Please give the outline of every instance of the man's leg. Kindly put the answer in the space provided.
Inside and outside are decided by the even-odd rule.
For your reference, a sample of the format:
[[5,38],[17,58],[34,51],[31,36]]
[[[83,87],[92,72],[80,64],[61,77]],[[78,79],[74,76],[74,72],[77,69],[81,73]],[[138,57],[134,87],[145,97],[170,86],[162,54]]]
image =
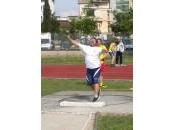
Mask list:
[[93,80],[93,85],[92,86],[94,89],[94,97],[93,102],[97,101],[98,99],[99,101],[100,95],[100,89],[99,84],[100,72],[101,74],[100,68],[98,68],[94,70],[93,78],[92,82]]
[[100,70],[101,71],[99,79],[100,82],[99,85],[101,88],[103,85],[103,76],[102,75],[104,67],[102,63],[101,65]]
[[99,89],[99,84],[98,83],[93,85],[94,87],[94,94],[97,95],[98,95],[98,94],[100,87]]
[[121,51],[120,53],[120,65],[122,65],[123,61],[123,57],[122,59],[123,56],[121,55],[123,55]]
[[94,97],[93,102],[98,101],[100,97],[100,88],[98,83],[97,83],[91,86],[93,87],[91,88],[95,88],[93,89],[94,93]]
[[99,86],[100,85],[101,88],[104,84],[103,81],[103,77],[101,73],[100,75],[100,79],[99,77],[100,82]]
[[111,65],[115,65],[116,56],[116,52],[112,52]]
[[116,64],[118,67],[119,61],[119,54],[117,50],[116,55]]
[[103,76],[101,74],[100,79],[100,85],[99,83],[100,88],[107,88],[107,87],[104,83]]

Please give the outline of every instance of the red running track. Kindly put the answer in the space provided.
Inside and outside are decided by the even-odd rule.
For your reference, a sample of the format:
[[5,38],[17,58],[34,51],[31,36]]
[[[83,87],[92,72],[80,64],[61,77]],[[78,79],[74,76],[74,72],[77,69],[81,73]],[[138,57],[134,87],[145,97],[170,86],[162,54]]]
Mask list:
[[[41,72],[42,79],[43,78],[66,78],[79,79],[83,79],[85,78],[86,70],[84,65],[42,65]],[[131,65],[126,65],[128,66],[116,67],[112,67],[106,66],[106,68],[104,74],[103,73],[104,79],[111,79],[128,80],[132,80],[133,78],[133,66]]]

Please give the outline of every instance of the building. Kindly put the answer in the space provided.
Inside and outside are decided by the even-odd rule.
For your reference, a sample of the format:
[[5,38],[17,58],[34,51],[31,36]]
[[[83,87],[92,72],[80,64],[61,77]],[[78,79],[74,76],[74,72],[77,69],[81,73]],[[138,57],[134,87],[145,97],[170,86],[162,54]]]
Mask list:
[[79,3],[80,9],[80,16],[85,16],[85,9],[91,9],[91,14],[93,14],[95,20],[96,20],[98,25],[98,29],[99,33],[106,34],[107,34],[111,32],[110,25],[111,24],[116,21],[115,20],[113,14],[114,10],[117,13],[122,13],[127,11],[131,8],[133,7],[133,0],[79,0],[78,5]]
[[85,10],[89,10],[91,14],[92,17],[94,17],[94,20],[97,21],[98,29],[98,33],[103,34],[108,34],[110,32],[110,28],[109,27],[111,22],[110,19],[110,0],[91,0],[90,4],[89,1],[90,0],[79,0],[78,4],[80,5],[80,16],[82,16],[82,17],[86,15]]
[[110,0],[110,7],[112,10],[113,12],[114,10],[117,11],[118,13],[122,12],[125,12],[129,10],[131,8],[133,8],[133,0]]
[[129,0],[129,8],[133,8],[133,0]]
[[57,20],[60,26],[60,28],[69,29],[70,27],[70,23],[72,19],[78,19],[78,16],[70,16],[64,17],[56,16],[57,18]]
[[[55,11],[54,10],[54,0],[48,0],[50,7],[51,13],[52,15]],[[45,1],[44,3],[44,0],[41,0],[41,23],[43,20],[43,10],[45,9],[43,9]]]
[[[115,11],[117,13],[123,13],[127,11],[131,8],[133,8],[133,0],[110,0],[110,7],[112,11],[111,12]],[[112,13],[111,14],[111,19],[114,23],[114,17]]]

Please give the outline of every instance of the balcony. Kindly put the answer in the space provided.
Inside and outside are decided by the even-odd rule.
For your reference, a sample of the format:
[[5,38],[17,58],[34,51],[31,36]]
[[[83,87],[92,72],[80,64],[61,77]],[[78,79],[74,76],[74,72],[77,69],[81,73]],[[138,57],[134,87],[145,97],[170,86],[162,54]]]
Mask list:
[[82,4],[95,3],[109,3],[110,0],[78,0],[78,4]]
[[92,3],[107,3],[111,0],[92,0]]

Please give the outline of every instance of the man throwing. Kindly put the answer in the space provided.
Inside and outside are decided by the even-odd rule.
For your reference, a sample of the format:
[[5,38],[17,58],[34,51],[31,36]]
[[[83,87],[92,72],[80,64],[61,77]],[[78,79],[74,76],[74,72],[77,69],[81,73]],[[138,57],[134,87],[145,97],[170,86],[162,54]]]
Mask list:
[[74,40],[68,36],[68,38],[72,44],[73,44],[79,47],[85,57],[85,62],[87,71],[86,72],[86,78],[88,85],[90,85],[94,93],[94,97],[92,101],[94,102],[99,100],[100,98],[100,90],[99,85],[100,69],[100,60],[99,56],[101,52],[102,53],[103,50],[99,47],[96,45],[98,45],[97,43],[97,39],[93,38],[90,39],[90,46],[86,45],[79,44],[81,43],[79,42],[75,40]]

